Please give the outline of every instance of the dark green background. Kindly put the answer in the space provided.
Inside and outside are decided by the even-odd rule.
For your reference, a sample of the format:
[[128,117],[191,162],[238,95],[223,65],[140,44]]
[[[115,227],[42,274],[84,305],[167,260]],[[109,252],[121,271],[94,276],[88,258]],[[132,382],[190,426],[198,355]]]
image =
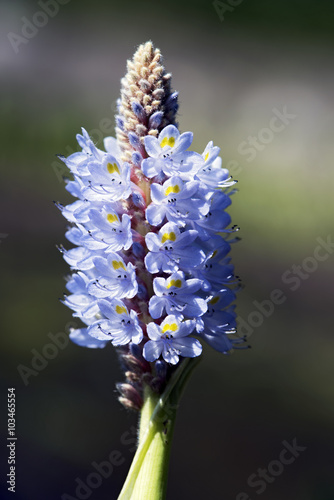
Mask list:
[[[120,79],[137,45],[151,38],[162,51],[167,69],[173,73],[173,88],[180,93],[179,129],[195,131],[195,148],[201,152],[211,138],[221,148],[225,166],[232,160],[238,163],[238,193],[234,196],[231,211],[234,223],[240,225],[242,241],[232,248],[233,263],[245,286],[237,301],[237,313],[247,322],[256,302],[268,300],[273,289],[281,289],[286,299],[249,337],[253,349],[224,356],[207,349],[186,391],[179,412],[172,455],[168,499],[197,499],[235,500],[243,490],[251,500],[334,500],[333,464],[333,351],[333,253],[302,281],[296,291],[282,281],[282,274],[314,254],[318,238],[333,237],[333,134],[334,130],[333,109],[333,2],[244,0],[221,21],[211,2],[200,1],[138,2],[70,1],[15,54],[6,35],[10,32],[21,33],[24,15],[30,20],[41,7],[35,2],[1,2],[1,155],[2,159],[0,244],[2,296],[1,402],[2,435],[6,437],[6,387],[17,387],[17,500],[55,500],[65,493],[75,496],[76,477],[84,480],[93,470],[91,463],[105,461],[112,450],[120,450],[126,461],[89,496],[93,500],[116,500],[131,460],[131,446],[121,443],[121,436],[136,425],[136,417],[120,407],[114,387],[122,377],[112,346],[100,351],[84,349],[70,344],[24,385],[17,368],[20,364],[31,368],[32,348],[41,352],[50,341],[47,334],[62,332],[71,320],[70,312],[58,300],[65,288],[63,278],[69,271],[54,245],[64,242],[66,222],[51,201],[70,202],[61,177],[65,172],[55,153],[67,154],[76,147],[75,135],[83,125],[98,141],[101,121],[113,120]],[[284,442],[294,440],[307,449],[261,494],[247,485],[247,477],[279,457]],[[250,162],[238,150],[239,144],[269,125],[273,108],[284,109],[297,117]],[[5,499],[6,449],[2,441],[1,489]]]

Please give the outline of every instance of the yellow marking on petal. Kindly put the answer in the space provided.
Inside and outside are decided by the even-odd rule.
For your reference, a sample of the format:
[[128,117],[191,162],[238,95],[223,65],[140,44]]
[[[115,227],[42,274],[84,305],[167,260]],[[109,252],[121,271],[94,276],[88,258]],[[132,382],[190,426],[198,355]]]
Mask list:
[[127,311],[125,307],[123,306],[116,305],[116,308],[115,309],[118,314],[127,313]]
[[209,152],[207,152],[204,159],[205,159],[205,163],[208,159],[209,157]]
[[217,255],[218,251],[216,250],[215,250],[212,255],[211,258],[213,258]]
[[175,138],[173,137],[165,137],[160,144],[161,148],[162,148],[166,146],[174,147],[175,143]]
[[167,285],[167,289],[168,289],[173,286],[179,288],[183,287],[182,286],[182,281],[180,279],[176,280],[174,280],[172,279]]
[[166,241],[171,240],[169,241],[174,241],[176,240],[176,236],[174,232],[169,232],[171,233],[164,233],[162,237],[162,243],[164,243]]
[[119,261],[113,260],[112,263],[113,268],[116,270],[119,270],[117,269],[121,268],[126,271],[126,268],[125,268],[123,263]]
[[171,323],[173,324],[167,324],[163,327],[162,332],[163,333],[165,333],[167,331],[174,331],[174,332],[178,330],[178,325],[175,323]]
[[107,214],[107,220],[109,223],[113,223],[119,220],[118,219],[118,218],[116,214],[112,214],[111,213]]
[[108,172],[111,174],[115,173],[115,172],[119,174],[120,175],[119,169],[116,163],[108,163],[107,166]]
[[219,301],[220,297],[218,296],[214,297],[213,299],[211,299],[209,303],[212,305],[214,305]]
[[165,194],[165,196],[167,196],[171,193],[179,193],[180,191],[180,187],[177,185],[173,186],[170,186],[166,189]]

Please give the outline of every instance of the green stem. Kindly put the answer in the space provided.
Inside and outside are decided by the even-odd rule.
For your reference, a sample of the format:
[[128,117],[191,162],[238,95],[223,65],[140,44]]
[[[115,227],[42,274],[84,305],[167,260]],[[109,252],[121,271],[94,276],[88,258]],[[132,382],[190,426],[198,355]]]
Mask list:
[[169,459],[177,407],[187,381],[192,371],[198,362],[199,358],[191,359],[187,358],[182,361],[171,378],[163,394],[159,396],[146,385],[144,393],[144,403],[141,413],[138,448],[118,500],[164,500],[166,494]]
[[[153,435],[138,474],[132,494],[131,500],[164,500],[166,491],[169,459],[176,413],[176,407],[168,410],[164,422],[162,418],[156,419],[152,422],[152,429]],[[139,441],[145,436],[146,430],[150,422],[152,414],[159,400],[159,396],[153,392],[146,385],[144,395],[144,404],[140,420]]]

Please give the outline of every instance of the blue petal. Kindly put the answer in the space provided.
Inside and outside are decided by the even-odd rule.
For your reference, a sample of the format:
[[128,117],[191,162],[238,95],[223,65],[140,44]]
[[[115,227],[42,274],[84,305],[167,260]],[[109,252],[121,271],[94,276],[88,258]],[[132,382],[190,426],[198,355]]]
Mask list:
[[181,338],[183,339],[173,341],[173,346],[180,351],[180,355],[181,355],[185,357],[195,357],[199,356],[202,352],[202,346],[198,340],[191,337],[186,337],[188,338]]
[[150,299],[149,304],[149,312],[151,316],[153,319],[157,319],[161,317],[164,309],[164,300],[166,300],[155,295]]
[[152,136],[146,136],[144,139],[145,149],[148,155],[155,158],[158,157],[162,150],[161,149],[160,144],[158,139]]
[[209,335],[205,333],[201,332],[203,333],[199,334],[212,348],[222,353],[226,353],[231,350],[233,349],[233,344],[226,334]]
[[81,328],[83,329],[79,329],[73,330],[71,331],[69,336],[72,342],[80,346],[91,348],[104,348],[106,345],[108,341],[103,340],[103,341],[95,339],[88,334],[87,332],[87,328]]
[[152,203],[147,207],[146,212],[146,218],[149,223],[154,226],[157,226],[162,223],[163,219],[165,218],[166,212],[166,207],[164,204],[156,205]]
[[173,153],[177,154],[184,151],[189,148],[193,140],[193,133],[191,132],[186,132],[182,134],[181,135],[178,140],[174,150]]
[[156,159],[154,158],[147,158],[143,160],[141,168],[145,176],[149,178],[155,177],[159,172],[156,168],[156,166],[158,163]]
[[157,259],[159,258],[159,254],[150,252],[145,256],[144,262],[145,262],[146,269],[147,269],[149,273],[153,274],[158,273],[161,267],[161,259]]
[[150,322],[147,326],[147,333],[149,338],[156,341],[160,340],[161,336],[161,329],[156,323]]
[[155,341],[149,340],[144,346],[143,351],[143,355],[146,360],[150,362],[152,362],[159,358],[161,354],[163,347],[163,342],[161,341]]

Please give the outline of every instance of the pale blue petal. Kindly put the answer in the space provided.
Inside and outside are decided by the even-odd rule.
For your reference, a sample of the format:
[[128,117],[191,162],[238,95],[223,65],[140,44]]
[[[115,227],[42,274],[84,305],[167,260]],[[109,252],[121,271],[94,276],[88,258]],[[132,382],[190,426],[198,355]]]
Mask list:
[[144,261],[145,263],[146,269],[147,269],[149,273],[153,274],[158,273],[161,267],[161,259],[159,259],[159,255],[156,253],[149,252],[145,257]]
[[118,157],[120,155],[120,151],[117,140],[113,137],[105,137],[103,141],[106,152],[114,156],[114,157]]
[[146,136],[144,139],[145,149],[148,155],[155,158],[158,157],[162,150],[158,139],[152,136]]
[[226,353],[233,349],[233,344],[226,334],[223,333],[215,335],[210,335],[202,332],[200,335],[212,348],[222,353]]
[[177,128],[173,125],[169,125],[165,127],[164,127],[162,131],[160,132],[158,142],[159,140],[159,146],[163,140],[163,139],[173,137],[175,138],[175,141],[176,143],[180,136],[180,134]]
[[174,333],[174,338],[179,338],[184,337],[188,335],[194,330],[196,323],[194,320],[189,320],[181,322],[178,331]]
[[143,160],[141,167],[143,172],[146,177],[151,178],[156,176],[159,172],[159,170],[155,167],[159,167],[159,162],[154,158],[147,158]]
[[178,363],[179,359],[179,357],[177,353],[173,350],[168,350],[164,344],[163,355],[163,359],[164,357],[165,361],[173,365],[175,365]]
[[148,250],[155,252],[159,251],[160,245],[161,245],[160,241],[158,237],[155,233],[150,233],[152,232],[148,233],[147,233],[145,237],[145,240]]
[[158,295],[162,295],[166,290],[166,281],[164,278],[158,277],[153,280],[153,285],[154,293]]
[[99,308],[102,314],[108,318],[109,319],[113,319],[113,318],[115,314],[114,308],[115,310],[116,305],[118,305],[122,307],[125,307],[123,303],[120,301],[116,301],[116,300],[112,302],[105,300],[99,300],[98,303]]
[[161,329],[156,323],[150,322],[147,326],[147,333],[150,339],[155,341],[160,340],[161,336]]
[[150,299],[149,304],[149,312],[151,316],[153,319],[157,319],[161,317],[164,309],[164,299],[159,297],[155,295]]
[[158,205],[151,203],[146,210],[146,218],[149,223],[154,226],[157,226],[162,223],[163,220],[166,214],[166,207],[164,204]]
[[182,134],[181,134],[173,151],[173,154],[178,154],[188,149],[190,146],[193,140],[193,133],[191,132],[186,132]]
[[159,358],[161,354],[163,347],[163,342],[161,341],[155,341],[149,340],[144,346],[143,351],[143,355],[146,360],[150,362],[152,362]]
[[184,315],[190,317],[194,318],[203,315],[207,310],[207,303],[204,299],[197,297],[193,297],[189,300],[187,300],[187,304],[183,311]]
[[95,339],[87,333],[87,328],[84,328],[80,329],[72,330],[69,335],[70,340],[74,343],[78,345],[83,347],[94,348],[102,348],[106,347],[107,342],[111,340],[109,338],[108,341]]
[[182,340],[174,340],[173,342],[173,346],[180,351],[180,355],[181,355],[185,357],[195,357],[199,356],[202,352],[202,346],[200,342],[198,340],[191,337],[186,337],[188,338],[182,338]]
[[110,341],[112,340],[112,336],[107,334],[103,332],[101,328],[100,329],[101,324],[106,324],[106,322],[104,321],[99,321],[89,326],[87,331],[90,336],[96,339],[106,341]]
[[164,187],[166,183],[165,182],[164,186],[158,185],[160,184],[153,183],[151,186],[151,196],[153,203],[159,204],[165,197],[164,191],[165,191]]

